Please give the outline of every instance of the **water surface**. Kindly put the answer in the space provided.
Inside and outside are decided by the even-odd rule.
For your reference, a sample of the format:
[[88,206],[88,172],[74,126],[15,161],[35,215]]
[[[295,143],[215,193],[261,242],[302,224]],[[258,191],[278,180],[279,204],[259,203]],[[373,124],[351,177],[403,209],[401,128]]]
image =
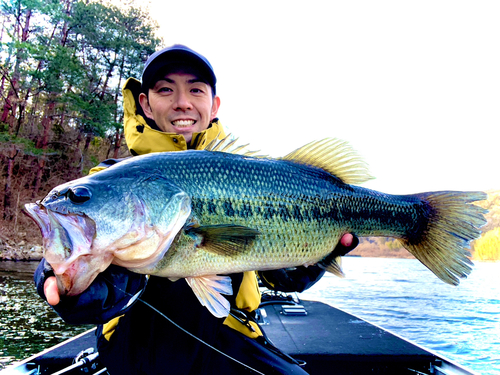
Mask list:
[[481,374],[494,375],[500,374],[500,263],[488,263],[476,262],[474,272],[457,287],[443,283],[418,261],[411,259],[395,259],[344,257],[343,262],[343,269],[346,275],[346,279],[340,279],[332,275],[326,275],[311,289],[300,295],[304,298],[318,299],[349,312],[395,333]]
[[[450,286],[442,282],[416,260],[346,257],[343,262],[343,268],[347,277],[343,279],[327,274],[311,289],[301,294],[302,298],[321,300],[360,317],[410,340],[481,374],[490,375],[500,375],[500,263],[477,263],[472,274],[457,287]],[[89,328],[65,324],[37,294],[32,281],[32,276],[37,262],[0,262],[0,368],[14,361],[26,358]]]
[[0,370],[14,361],[26,358],[46,348],[57,344],[89,328],[89,326],[72,326],[64,323],[38,295],[33,282],[33,274],[38,262],[0,262]]

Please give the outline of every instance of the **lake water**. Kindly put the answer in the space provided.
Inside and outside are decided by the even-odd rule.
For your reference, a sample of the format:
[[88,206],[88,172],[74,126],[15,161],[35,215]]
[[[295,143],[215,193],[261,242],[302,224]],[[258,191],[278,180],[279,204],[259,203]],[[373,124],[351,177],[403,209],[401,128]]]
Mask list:
[[[472,274],[458,288],[444,284],[416,260],[346,257],[343,261],[343,268],[347,277],[343,280],[331,275],[326,275],[310,290],[300,294],[301,298],[321,300],[360,317],[414,342],[481,374],[490,375],[500,375],[500,263],[477,263]],[[0,262],[0,369],[16,360],[25,358],[89,328],[66,325],[38,296],[31,280],[36,263]]]
[[481,374],[490,375],[500,375],[500,263],[488,263],[476,262],[474,272],[457,287],[450,286],[440,281],[417,260],[404,259],[364,258],[344,257],[343,268],[346,278],[340,279],[332,275],[326,275],[313,288],[301,294],[302,298],[321,300],[360,317],[416,343]]
[[52,346],[88,329],[89,327],[72,326],[65,324],[37,294],[33,281],[33,274],[38,262],[0,262],[0,370],[15,361],[26,358],[48,347]]

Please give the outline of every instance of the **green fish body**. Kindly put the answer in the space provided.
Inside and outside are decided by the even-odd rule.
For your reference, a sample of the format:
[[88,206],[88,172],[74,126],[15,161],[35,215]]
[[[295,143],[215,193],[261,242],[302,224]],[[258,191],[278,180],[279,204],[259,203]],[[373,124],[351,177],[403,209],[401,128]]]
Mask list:
[[354,233],[359,236],[379,236],[395,238],[443,281],[456,285],[471,272],[471,263],[467,256],[470,242],[481,235],[480,227],[485,224],[483,209],[471,203],[486,199],[483,192],[436,192],[411,195],[390,195],[353,185],[367,179],[366,171],[347,144],[334,140],[327,140],[306,146],[281,159],[261,158],[215,151],[194,151],[149,154],[125,160],[103,171],[57,187],[40,203],[25,207],[42,229],[47,260],[65,283],[65,293],[78,294],[84,290],[97,274],[112,262],[136,272],[166,277],[173,279],[185,278],[203,303],[217,316],[227,315],[228,305],[221,293],[230,293],[229,278],[221,275],[252,270],[268,270],[316,264],[342,277],[338,254],[333,251],[344,233]]

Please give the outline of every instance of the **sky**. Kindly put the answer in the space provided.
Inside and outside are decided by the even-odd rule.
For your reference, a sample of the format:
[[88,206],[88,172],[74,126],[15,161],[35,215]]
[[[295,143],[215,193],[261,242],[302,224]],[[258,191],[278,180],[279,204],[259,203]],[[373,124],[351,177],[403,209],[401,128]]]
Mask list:
[[442,190],[500,190],[500,21],[500,3],[496,1],[404,1],[287,1],[275,0],[243,2],[235,1],[175,1],[151,0],[150,13],[160,26],[159,35],[167,46],[177,43],[184,44],[206,56],[213,66],[218,80],[217,92],[221,99],[219,118],[224,127],[253,149],[272,156],[282,156],[311,141],[332,137],[348,141],[367,163],[375,179],[361,186],[393,194],[405,194]]

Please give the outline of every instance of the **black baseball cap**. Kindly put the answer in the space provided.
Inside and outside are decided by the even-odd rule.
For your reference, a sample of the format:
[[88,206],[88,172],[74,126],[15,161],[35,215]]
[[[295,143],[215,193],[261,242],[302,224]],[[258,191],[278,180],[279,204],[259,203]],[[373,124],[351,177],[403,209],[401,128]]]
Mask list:
[[215,96],[216,88],[216,78],[212,66],[205,57],[184,45],[176,44],[156,52],[147,59],[142,75],[142,91],[146,93],[156,82],[160,75],[164,75],[173,70],[185,69],[196,72],[197,77],[205,81],[211,86],[213,94]]

